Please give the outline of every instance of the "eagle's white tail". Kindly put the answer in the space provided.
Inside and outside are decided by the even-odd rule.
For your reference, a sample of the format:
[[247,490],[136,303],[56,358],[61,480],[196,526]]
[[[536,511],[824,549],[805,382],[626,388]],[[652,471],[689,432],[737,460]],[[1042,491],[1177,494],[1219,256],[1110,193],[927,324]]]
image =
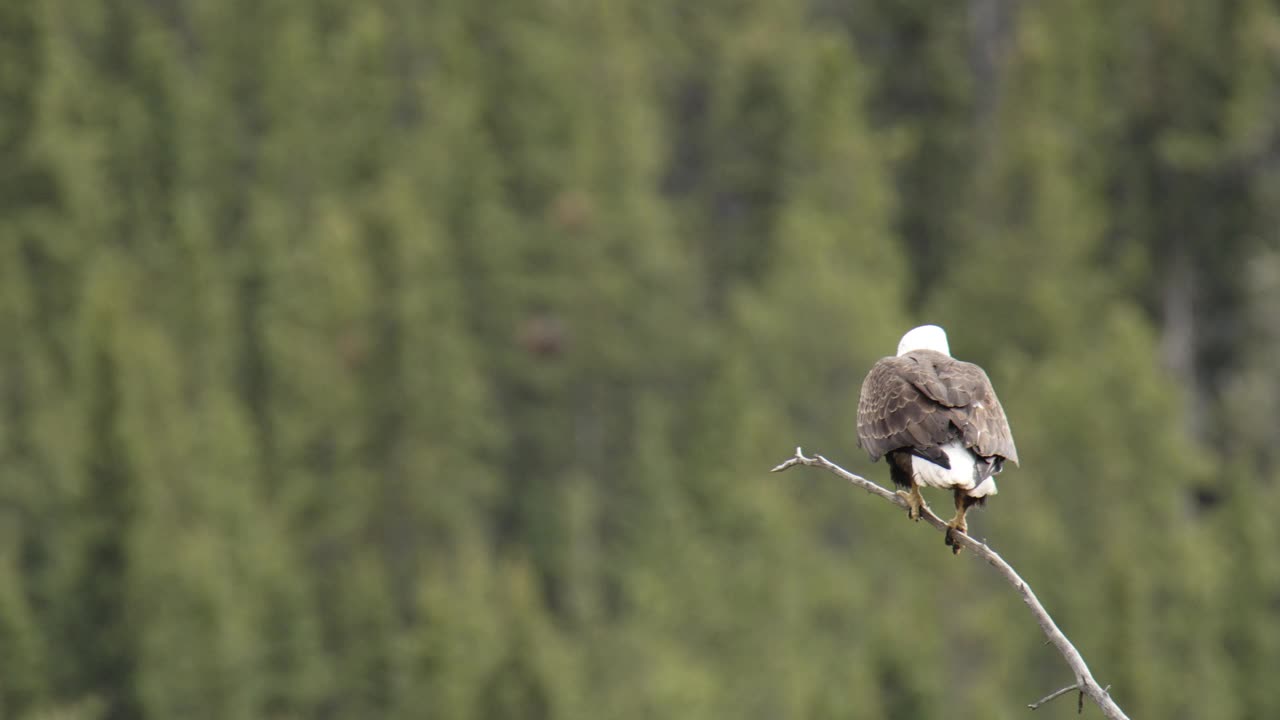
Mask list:
[[918,483],[931,487],[947,489],[963,488],[968,496],[977,498],[997,494],[997,489],[994,477],[988,476],[980,482],[976,482],[977,459],[973,452],[964,446],[963,442],[957,439],[942,445],[941,449],[945,452],[952,467],[948,469],[917,456],[912,457],[913,470]]

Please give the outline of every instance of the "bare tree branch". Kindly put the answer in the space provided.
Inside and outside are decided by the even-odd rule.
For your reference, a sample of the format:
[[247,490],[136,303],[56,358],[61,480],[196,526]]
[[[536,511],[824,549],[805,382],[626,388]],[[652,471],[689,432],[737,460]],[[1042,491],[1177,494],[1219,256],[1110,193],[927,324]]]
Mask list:
[[[1078,713],[1082,713],[1085,694],[1076,683],[1055,691],[1035,702],[1027,705],[1030,710],[1035,710],[1056,698],[1066,694],[1072,691],[1079,691],[1078,701],[1077,705]],[[1102,689],[1104,693],[1112,686],[1108,685]]]
[[1074,684],[1062,688],[1053,692],[1037,701],[1033,703],[1028,704],[1028,708],[1032,710],[1038,709],[1039,707],[1056,698],[1074,690],[1078,690],[1078,685]]
[[[1048,696],[1034,706],[1076,689],[1096,703],[1108,720],[1129,720],[1127,716],[1102,686],[1097,683],[1080,653],[1058,627],[1029,586],[1006,561],[987,546],[964,534],[956,532],[954,536],[962,546],[994,567],[1014,587],[1030,610],[1046,636],[1064,658],[1076,678],[1075,684]],[[773,472],[784,471],[796,465],[804,465],[826,469],[853,484],[906,510],[906,501],[895,493],[871,481],[849,472],[821,456],[806,457],[798,446],[794,456],[773,468]],[[946,532],[946,523],[926,507],[922,513],[922,518],[936,529]]]

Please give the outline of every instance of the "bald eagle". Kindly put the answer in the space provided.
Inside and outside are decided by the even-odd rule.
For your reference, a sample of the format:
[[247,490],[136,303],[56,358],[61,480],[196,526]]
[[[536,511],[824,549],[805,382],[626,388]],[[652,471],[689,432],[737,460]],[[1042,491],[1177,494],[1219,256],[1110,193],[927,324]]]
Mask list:
[[939,326],[927,325],[912,329],[901,338],[896,356],[882,358],[871,368],[861,388],[857,425],[859,444],[875,461],[884,456],[889,466],[891,479],[908,505],[908,517],[917,521],[925,504],[919,489],[921,485],[953,490],[956,514],[947,524],[946,543],[957,554],[961,549],[952,532],[967,532],[966,511],[997,492],[995,478],[1007,460],[1018,464],[1017,452],[1005,413],[983,368],[951,357],[945,331]]

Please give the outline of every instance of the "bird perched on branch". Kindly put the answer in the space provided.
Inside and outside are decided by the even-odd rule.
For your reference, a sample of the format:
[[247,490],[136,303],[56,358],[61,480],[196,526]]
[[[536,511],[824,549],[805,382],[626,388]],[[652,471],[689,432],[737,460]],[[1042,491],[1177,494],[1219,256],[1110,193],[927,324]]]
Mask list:
[[875,461],[884,456],[889,466],[892,481],[908,505],[908,517],[917,521],[925,504],[920,492],[920,485],[953,490],[956,514],[947,524],[946,544],[959,554],[960,546],[952,532],[967,532],[966,511],[997,492],[994,476],[1001,471],[1006,460],[1018,464],[1017,453],[1005,413],[983,368],[951,357],[945,330],[932,324],[912,329],[901,338],[896,356],[882,358],[871,368],[861,388],[857,420],[859,443]]

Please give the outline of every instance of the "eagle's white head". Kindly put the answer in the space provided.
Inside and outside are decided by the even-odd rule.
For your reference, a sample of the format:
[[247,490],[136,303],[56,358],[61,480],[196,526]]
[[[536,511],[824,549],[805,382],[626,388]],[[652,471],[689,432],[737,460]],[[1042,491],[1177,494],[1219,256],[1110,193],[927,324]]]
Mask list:
[[945,330],[937,325],[924,325],[912,329],[905,334],[899,342],[897,356],[916,350],[932,350],[950,356],[949,346]]

